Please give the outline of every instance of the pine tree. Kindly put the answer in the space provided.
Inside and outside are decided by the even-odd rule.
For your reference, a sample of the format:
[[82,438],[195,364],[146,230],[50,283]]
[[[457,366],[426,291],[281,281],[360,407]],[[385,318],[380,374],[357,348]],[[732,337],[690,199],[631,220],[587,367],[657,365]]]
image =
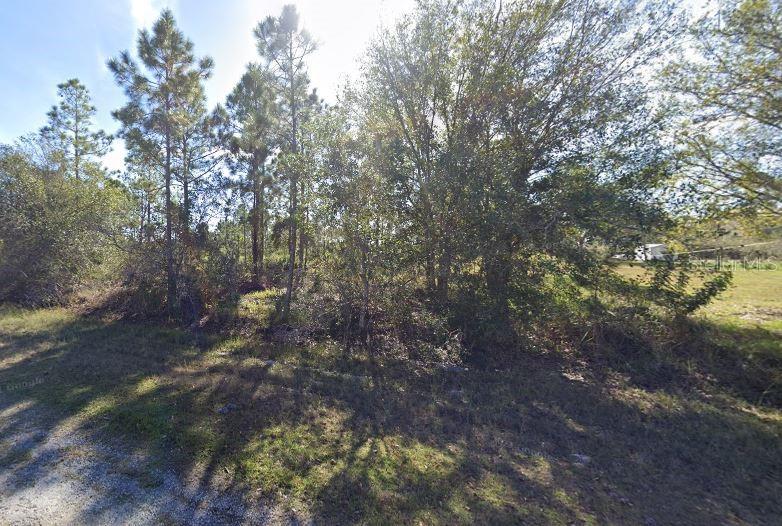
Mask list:
[[196,59],[193,53],[193,45],[177,27],[171,10],[164,10],[150,32],[146,30],[140,31],[137,43],[137,52],[143,68],[133,60],[127,51],[109,61],[109,66],[119,84],[124,88],[129,100],[126,106],[113,113],[122,125],[121,135],[125,138],[129,150],[140,150],[162,168],[165,191],[165,220],[167,295],[167,307],[170,315],[174,314],[177,291],[177,279],[174,261],[172,178],[177,143],[187,126],[192,123],[191,104],[201,89],[201,82],[211,74],[213,63],[210,58]]
[[61,167],[65,173],[79,179],[83,177],[86,163],[105,154],[110,146],[112,138],[101,130],[93,131],[93,118],[97,109],[91,104],[89,90],[77,79],[73,78],[57,86],[60,103],[52,107],[48,114],[48,124],[40,131],[44,138],[49,141],[58,153]]
[[185,240],[189,242],[193,212],[202,194],[207,193],[211,180],[210,176],[214,174],[220,166],[222,161],[221,146],[216,129],[217,122],[215,114],[207,114],[205,96],[200,85],[193,90],[192,99],[185,105],[183,113],[184,117],[181,132],[176,140],[175,153],[177,160],[174,175],[182,190],[181,217],[181,229]]
[[285,299],[283,306],[283,319],[288,317],[294,281],[294,269],[296,261],[296,246],[298,211],[298,187],[299,181],[296,158],[299,153],[299,141],[301,114],[308,98],[307,89],[309,81],[306,71],[305,59],[316,49],[316,45],[307,31],[299,28],[299,15],[294,5],[285,5],[279,18],[269,17],[256,27],[255,32],[259,54],[274,75],[283,112],[286,116],[284,137],[287,154],[293,157],[287,165],[289,204],[288,244],[288,268]]
[[252,252],[253,278],[254,286],[260,284],[263,270],[266,205],[266,190],[270,181],[267,164],[275,143],[274,136],[278,109],[275,102],[273,79],[267,71],[258,65],[251,64],[226,100],[223,139],[232,154],[232,170],[244,172],[246,178],[242,187],[252,195],[252,207],[250,211]]

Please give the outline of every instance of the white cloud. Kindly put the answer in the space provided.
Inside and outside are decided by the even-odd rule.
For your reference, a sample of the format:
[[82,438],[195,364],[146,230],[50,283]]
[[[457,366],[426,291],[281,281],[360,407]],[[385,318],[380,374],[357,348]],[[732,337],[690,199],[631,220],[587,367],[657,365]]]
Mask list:
[[135,25],[138,27],[143,27],[149,25],[154,18],[155,14],[155,11],[152,4],[152,0],[130,0],[130,13]]
[[174,9],[175,0],[130,0],[130,13],[136,29],[146,28],[152,25],[159,15],[161,10],[167,7]]
[[123,139],[115,139],[112,144],[112,148],[103,158],[103,163],[106,168],[112,171],[116,170],[121,171],[125,169],[124,159],[127,153],[127,150]]

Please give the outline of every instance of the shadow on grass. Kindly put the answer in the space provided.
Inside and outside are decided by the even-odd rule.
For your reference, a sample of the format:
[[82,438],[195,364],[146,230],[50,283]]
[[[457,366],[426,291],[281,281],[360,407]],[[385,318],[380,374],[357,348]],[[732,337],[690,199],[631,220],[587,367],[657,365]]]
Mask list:
[[[185,332],[127,323],[76,319],[60,311],[38,311],[0,320],[0,385],[19,385],[41,377],[44,382],[0,393],[0,410],[9,416],[0,425],[0,439],[30,419],[40,420],[33,446],[15,445],[0,461],[0,466],[15,466],[20,489],[46,474],[36,470],[42,437],[73,424],[99,442],[121,437],[130,458],[145,457],[150,465],[171,466],[187,484],[192,499],[206,499],[233,493],[248,501],[283,504],[291,514],[327,523],[554,524],[590,523],[707,524],[730,522],[769,523],[781,514],[782,432],[779,411],[748,408],[730,393],[711,398],[681,388],[681,363],[672,364],[672,378],[650,387],[640,378],[628,378],[615,363],[593,363],[577,375],[564,360],[550,356],[525,357],[503,371],[481,370],[456,373],[408,362],[381,362],[346,356],[335,346],[296,347],[239,339],[207,341],[200,348]],[[94,518],[108,503],[95,502],[83,519]],[[42,420],[35,415],[42,408],[54,416]],[[727,376],[716,381],[718,387],[734,381]],[[161,482],[153,477],[143,482],[153,488]]]
[[631,385],[651,391],[661,390],[675,394],[696,390],[727,394],[748,404],[779,410],[782,406],[782,333],[759,325],[751,326],[705,320],[689,321],[681,327],[675,344],[669,344],[664,351],[641,347],[637,341],[624,340],[619,336],[597,349],[592,348],[588,354],[593,370],[603,382],[607,374],[614,372],[624,375]]

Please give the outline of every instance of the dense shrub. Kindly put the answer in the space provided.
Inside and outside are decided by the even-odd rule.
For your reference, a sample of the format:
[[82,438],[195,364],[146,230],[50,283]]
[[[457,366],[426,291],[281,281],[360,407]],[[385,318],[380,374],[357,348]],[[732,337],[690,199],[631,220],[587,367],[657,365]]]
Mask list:
[[40,146],[29,142],[26,149],[21,147],[4,147],[0,152],[0,300],[11,301],[27,305],[46,305],[63,302],[75,286],[95,272],[97,266],[111,257],[114,250],[113,239],[122,232],[127,197],[118,183],[97,170],[81,180],[65,175],[53,165],[36,158],[34,149]]

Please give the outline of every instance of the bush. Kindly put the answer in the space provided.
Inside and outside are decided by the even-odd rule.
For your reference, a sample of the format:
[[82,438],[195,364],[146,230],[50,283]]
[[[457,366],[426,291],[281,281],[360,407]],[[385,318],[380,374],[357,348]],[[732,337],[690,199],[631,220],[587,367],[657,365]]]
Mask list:
[[731,271],[708,270],[700,269],[692,266],[688,260],[677,263],[666,261],[655,262],[651,265],[652,275],[647,291],[650,300],[675,318],[681,318],[692,313],[706,305],[729,286],[732,278]]
[[109,179],[101,172],[93,173],[84,180],[66,176],[34,158],[30,153],[19,148],[4,147],[0,152],[0,300],[10,301],[32,306],[62,303],[79,283],[89,276],[112,252],[110,238],[122,229],[127,202],[123,189],[116,181]]

